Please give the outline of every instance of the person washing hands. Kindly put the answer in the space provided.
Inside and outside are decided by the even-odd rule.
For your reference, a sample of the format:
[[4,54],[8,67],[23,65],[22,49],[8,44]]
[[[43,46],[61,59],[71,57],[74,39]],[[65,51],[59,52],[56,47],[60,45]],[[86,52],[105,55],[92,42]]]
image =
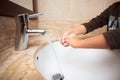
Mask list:
[[[61,41],[62,45],[66,47],[69,46],[71,46],[75,48],[96,48],[111,49],[120,49],[120,1],[115,3],[110,6],[105,10],[98,16],[94,18],[87,23],[84,23],[77,27],[70,29],[63,34]],[[80,34],[85,34],[90,32],[94,30],[103,26],[106,25],[107,25],[107,32],[101,34],[90,38],[84,39],[80,39],[76,36]]]

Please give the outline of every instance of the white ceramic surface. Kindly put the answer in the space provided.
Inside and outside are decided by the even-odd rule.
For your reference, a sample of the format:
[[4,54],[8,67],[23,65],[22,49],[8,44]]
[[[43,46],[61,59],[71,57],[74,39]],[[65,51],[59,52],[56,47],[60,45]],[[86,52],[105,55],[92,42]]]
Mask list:
[[[64,76],[64,80],[120,80],[120,56],[113,51],[104,49],[82,49],[84,48],[75,49],[71,47],[63,47],[59,42],[56,42],[52,43],[52,44],[55,49],[56,54],[57,52],[57,56],[58,62],[56,59],[53,49],[52,50],[51,45],[48,45],[39,50],[36,54],[35,59],[35,63],[36,67],[41,74],[43,75],[46,80],[52,80],[52,76],[57,73],[62,73]],[[61,70],[60,72],[58,66],[59,66]]]

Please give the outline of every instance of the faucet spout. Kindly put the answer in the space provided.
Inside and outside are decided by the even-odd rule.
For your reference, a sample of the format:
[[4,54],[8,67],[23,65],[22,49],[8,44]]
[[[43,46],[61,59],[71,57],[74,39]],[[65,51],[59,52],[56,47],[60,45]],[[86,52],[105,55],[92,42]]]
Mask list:
[[30,35],[40,35],[41,34],[42,35],[46,33],[46,30],[38,29],[40,30],[35,29],[37,30],[33,29],[35,30],[29,30],[31,29],[27,30],[27,33]]
[[31,15],[28,15],[27,13],[25,14],[21,14],[17,15],[15,19],[16,23],[16,33],[15,46],[15,50],[23,50],[27,48],[28,46],[28,41],[29,35],[38,35],[43,34],[41,35],[45,34],[46,30],[38,29],[29,29],[29,18],[33,18],[43,14],[40,13]]
[[43,15],[43,13],[35,13],[37,14],[33,14],[29,15],[29,18],[33,18],[37,17],[41,15]]

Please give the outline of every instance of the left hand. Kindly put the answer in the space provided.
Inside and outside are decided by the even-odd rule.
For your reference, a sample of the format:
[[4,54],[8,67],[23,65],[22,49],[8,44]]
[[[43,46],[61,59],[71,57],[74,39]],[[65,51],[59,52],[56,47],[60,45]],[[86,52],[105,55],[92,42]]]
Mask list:
[[69,36],[66,40],[66,42],[68,45],[73,47],[76,48],[80,47],[80,39],[75,35],[73,34]]

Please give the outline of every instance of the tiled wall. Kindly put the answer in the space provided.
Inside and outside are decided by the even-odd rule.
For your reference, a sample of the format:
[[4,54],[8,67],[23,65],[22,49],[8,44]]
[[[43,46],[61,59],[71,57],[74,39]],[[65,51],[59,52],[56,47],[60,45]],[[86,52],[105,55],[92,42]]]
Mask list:
[[44,13],[44,15],[39,17],[39,21],[40,23],[38,24],[45,24],[43,23],[47,24],[46,23],[51,25],[52,22],[52,26],[53,25],[58,23],[59,25],[60,23],[63,24],[65,23],[66,25],[66,23],[70,25],[75,25],[72,23],[75,23],[80,24],[89,20],[95,17],[101,13],[103,11],[110,5],[117,1],[120,1],[118,0],[38,0],[38,11],[42,13]]
[[[15,25],[16,27],[15,20],[15,19],[11,17],[8,17],[0,16],[0,52],[5,50],[13,46],[14,46],[15,42],[15,32],[16,28]],[[37,21],[33,20],[34,21],[30,21],[30,28],[37,28]]]

